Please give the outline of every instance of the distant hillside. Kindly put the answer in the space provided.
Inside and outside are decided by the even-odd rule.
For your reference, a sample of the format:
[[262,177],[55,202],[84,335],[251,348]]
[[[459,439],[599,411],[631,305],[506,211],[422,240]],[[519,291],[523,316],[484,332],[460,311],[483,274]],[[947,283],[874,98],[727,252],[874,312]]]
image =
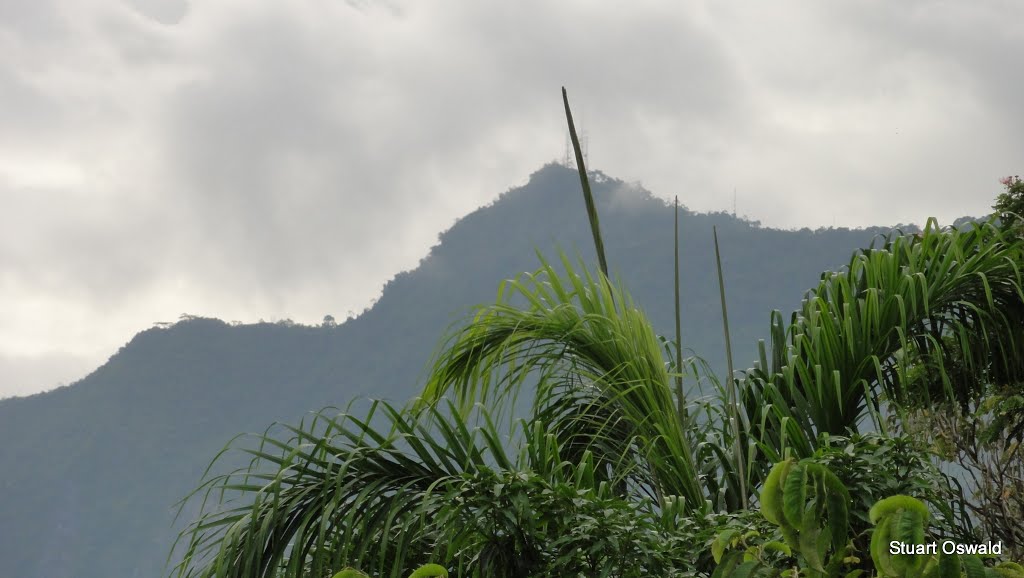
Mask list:
[[[475,304],[493,301],[500,280],[537,267],[535,248],[554,258],[557,246],[593,262],[590,236],[576,172],[551,164],[534,173],[526,186],[505,192],[497,201],[457,221],[415,270],[396,275],[372,309],[333,328],[282,324],[230,325],[214,319],[188,319],[166,328],[151,328],[138,334],[104,365],[76,384],[32,397],[0,400],[0,578],[158,576],[176,532],[172,527],[173,504],[196,485],[210,459],[237,433],[261,431],[275,420],[296,422],[310,411],[367,396],[403,401],[417,393],[424,367],[447,328]],[[719,226],[737,365],[748,366],[773,308],[792,310],[823,270],[842,267],[854,249],[867,245],[884,229],[774,231],[726,214],[682,214],[684,344],[721,368],[723,344],[711,243],[713,225]],[[668,335],[672,325],[672,208],[644,191],[595,172],[595,190],[611,268],[618,273],[661,331]]]

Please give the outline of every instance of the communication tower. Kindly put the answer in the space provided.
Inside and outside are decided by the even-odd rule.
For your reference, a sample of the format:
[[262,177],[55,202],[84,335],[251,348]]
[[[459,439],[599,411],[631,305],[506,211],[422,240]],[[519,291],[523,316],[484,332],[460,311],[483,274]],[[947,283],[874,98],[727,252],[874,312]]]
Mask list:
[[570,134],[567,129],[565,133],[565,154],[564,158],[563,165],[568,168],[575,168],[574,156],[572,151],[571,138]]
[[589,157],[589,136],[588,131],[584,130],[581,136],[581,147],[584,163],[588,168],[590,166]]
[[[583,128],[583,115],[581,111],[579,126],[582,127],[578,134],[582,156],[585,165],[589,166],[589,133]],[[575,168],[575,155],[572,147],[571,136],[568,130],[565,131],[565,148],[563,161],[563,165],[569,168]]]

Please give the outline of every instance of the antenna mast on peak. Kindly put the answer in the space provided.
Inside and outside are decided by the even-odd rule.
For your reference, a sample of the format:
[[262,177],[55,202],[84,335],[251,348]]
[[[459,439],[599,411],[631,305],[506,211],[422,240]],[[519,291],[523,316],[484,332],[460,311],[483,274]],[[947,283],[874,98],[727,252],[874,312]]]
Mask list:
[[580,117],[581,137],[581,148],[584,164],[588,167],[590,167],[589,154],[589,135],[586,128],[585,117],[585,108],[581,107]]
[[[565,138],[565,148],[564,157],[562,163],[566,168],[575,168],[575,160],[571,144],[571,135],[566,131]],[[581,119],[580,144],[581,151],[583,158],[584,164],[589,166],[589,136],[587,131],[582,128],[583,124]]]
[[584,159],[584,163],[588,166],[590,166],[589,155],[589,137],[588,132],[584,129],[582,133],[582,154]]
[[571,138],[569,132],[565,132],[565,151],[564,156],[563,165],[568,168],[575,168],[573,154],[572,155]]

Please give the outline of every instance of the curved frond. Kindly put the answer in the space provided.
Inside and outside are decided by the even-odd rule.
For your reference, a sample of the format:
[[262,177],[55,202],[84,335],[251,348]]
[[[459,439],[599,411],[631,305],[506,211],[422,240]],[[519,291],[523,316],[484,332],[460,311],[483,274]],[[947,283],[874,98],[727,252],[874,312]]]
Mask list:
[[512,463],[494,432],[470,427],[453,411],[443,412],[435,405],[412,411],[401,410],[382,402],[375,402],[364,420],[345,413],[335,417],[321,411],[310,423],[283,427],[287,439],[269,432],[257,438],[256,445],[239,449],[254,458],[248,469],[211,478],[189,498],[202,500],[202,515],[178,537],[185,545],[185,554],[174,570],[178,577],[223,577],[322,576],[350,565],[383,576],[403,576],[403,570],[428,562],[430,552],[442,552],[445,545],[432,542],[431,519],[445,503],[444,493],[467,477],[497,468],[512,469]]
[[[682,496],[689,509],[703,509],[705,500],[687,437],[679,420],[660,343],[648,320],[621,287],[613,284],[600,274],[593,276],[581,265],[579,274],[563,256],[564,276],[544,260],[541,270],[504,283],[496,304],[478,309],[470,324],[453,337],[435,364],[422,396],[429,403],[451,394],[465,411],[475,403],[485,403],[490,407],[506,405],[524,389],[535,385],[534,415],[568,415],[550,404],[559,398],[551,392],[567,383],[585,383],[594,389],[587,403],[606,417],[585,414],[588,444],[613,440],[624,428],[633,433],[629,440],[649,470],[657,496]],[[582,426],[562,419],[548,425]]]

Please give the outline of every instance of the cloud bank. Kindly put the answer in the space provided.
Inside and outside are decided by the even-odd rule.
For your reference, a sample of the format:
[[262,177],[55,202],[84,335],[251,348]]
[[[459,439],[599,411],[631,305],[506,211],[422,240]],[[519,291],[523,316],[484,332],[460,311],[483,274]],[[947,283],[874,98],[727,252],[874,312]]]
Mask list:
[[731,209],[734,189],[739,212],[774,227],[888,224],[984,214],[999,190],[998,177],[1022,170],[1024,113],[1020,106],[1024,4],[1012,1],[983,3],[811,1],[686,3],[480,2],[461,0],[368,2],[236,0],[0,1],[0,368],[0,396],[39,390],[81,377],[141,328],[188,313],[249,321],[286,318],[309,322],[362,310],[394,273],[413,267],[453,220],[492,199],[565,151],[560,89],[565,84],[588,140],[591,166],[699,210]]

